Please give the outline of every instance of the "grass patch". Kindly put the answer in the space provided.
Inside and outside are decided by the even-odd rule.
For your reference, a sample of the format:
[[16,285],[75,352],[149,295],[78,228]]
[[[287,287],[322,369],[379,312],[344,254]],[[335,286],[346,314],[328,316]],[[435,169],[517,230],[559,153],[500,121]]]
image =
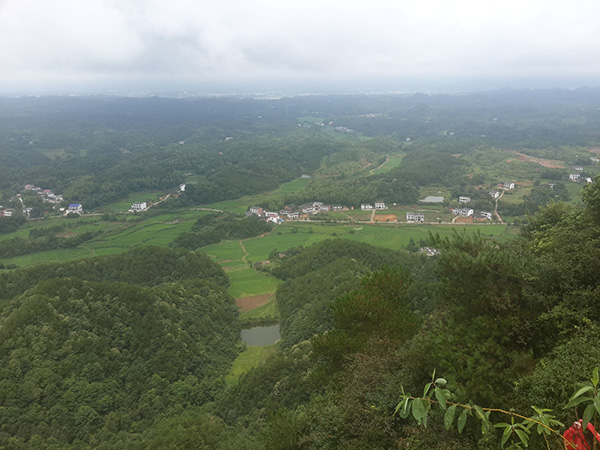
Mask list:
[[232,365],[230,372],[225,377],[225,381],[228,386],[231,386],[236,384],[241,376],[249,371],[263,362],[272,354],[277,350],[275,345],[270,346],[252,346],[246,347],[246,349],[237,356]]
[[270,275],[246,267],[233,270],[227,272],[231,284],[227,291],[235,298],[240,298],[275,292],[276,288],[282,281]]

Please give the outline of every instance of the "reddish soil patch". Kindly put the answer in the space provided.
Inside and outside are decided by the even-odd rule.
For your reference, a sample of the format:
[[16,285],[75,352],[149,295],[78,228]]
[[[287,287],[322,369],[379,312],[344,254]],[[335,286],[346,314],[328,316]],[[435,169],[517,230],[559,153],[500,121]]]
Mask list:
[[464,217],[460,216],[462,217],[457,217],[454,223],[473,223],[473,218],[471,217]]
[[529,162],[533,162],[538,164],[544,167],[551,168],[563,168],[565,167],[563,162],[558,160],[545,159],[529,156],[516,151],[511,152],[518,155],[518,160]]
[[590,148],[589,150],[590,152],[598,155],[599,153],[600,155],[600,147],[596,147],[594,148]]
[[240,312],[245,312],[257,307],[265,304],[269,302],[272,298],[274,294],[265,294],[237,299],[236,300],[236,304]]
[[375,215],[375,219],[374,217],[375,222],[395,222],[397,221],[397,217],[395,215],[391,214],[388,214],[384,215]]

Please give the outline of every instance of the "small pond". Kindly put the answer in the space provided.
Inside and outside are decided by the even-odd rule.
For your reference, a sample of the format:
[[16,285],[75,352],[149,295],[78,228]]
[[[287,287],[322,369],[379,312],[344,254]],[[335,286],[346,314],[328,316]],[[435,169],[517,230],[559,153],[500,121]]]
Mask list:
[[259,326],[241,330],[241,339],[249,346],[257,346],[272,345],[280,339],[280,328],[279,323],[275,325],[265,326]]

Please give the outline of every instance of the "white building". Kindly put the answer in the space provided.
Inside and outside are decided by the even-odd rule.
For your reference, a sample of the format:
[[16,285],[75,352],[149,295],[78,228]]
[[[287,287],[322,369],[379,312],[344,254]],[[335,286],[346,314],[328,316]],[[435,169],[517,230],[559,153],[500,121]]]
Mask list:
[[73,204],[69,204],[69,205],[66,211],[67,215],[69,213],[73,213],[82,214],[83,211],[82,206],[81,204],[77,203]]
[[575,182],[579,182],[581,177],[581,175],[579,174],[570,174],[569,176],[569,180]]
[[425,219],[424,214],[425,213],[413,212],[407,212],[406,215],[406,221],[408,222],[419,223],[423,223]]
[[184,192],[186,187],[186,184],[180,184],[179,186],[179,190],[180,192]]
[[372,210],[373,208],[373,206],[369,204],[361,204],[361,210]]
[[454,214],[459,215],[463,217],[469,217],[473,215],[474,214],[474,210],[470,208],[456,208],[452,210]]
[[503,185],[504,189],[508,189],[511,190],[515,188],[515,183],[511,182],[505,182]]
[[572,168],[577,172],[583,172],[583,170],[584,170],[582,166],[576,166]]
[[380,210],[384,210],[388,209],[388,208],[383,201],[376,201],[375,204],[375,209]]
[[471,198],[467,196],[460,196],[459,199],[459,203],[469,203],[471,200]]
[[136,202],[135,204],[134,202],[130,210],[136,212],[143,211],[147,209],[147,203],[145,202]]
[[481,219],[491,220],[492,218],[492,214],[491,212],[481,211],[480,214]]
[[491,198],[498,199],[500,196],[500,192],[498,191],[491,191],[490,190],[489,195],[493,197]]

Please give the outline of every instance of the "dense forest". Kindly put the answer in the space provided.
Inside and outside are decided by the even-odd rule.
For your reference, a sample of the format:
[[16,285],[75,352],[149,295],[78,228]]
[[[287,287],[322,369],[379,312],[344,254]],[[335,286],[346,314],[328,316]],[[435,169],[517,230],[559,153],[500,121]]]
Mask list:
[[[553,428],[561,432],[580,416],[600,425],[600,402],[563,407],[600,364],[600,176],[585,184],[569,183],[570,166],[580,165],[583,179],[600,173],[591,158],[600,147],[600,89],[571,91],[504,91],[464,95],[322,96],[259,100],[228,98],[0,98],[0,204],[16,214],[0,218],[0,259],[39,255],[19,266],[0,263],[0,449],[85,449],[497,449],[524,446],[514,427],[483,427],[475,412],[449,418],[443,410],[419,401],[432,387],[432,373],[444,379],[444,401],[507,411],[514,417],[490,412],[490,424],[533,415],[532,406],[551,410]],[[403,229],[411,236],[406,247],[381,242],[398,224],[374,224],[369,236],[352,215],[337,229],[327,216],[318,237],[312,236],[312,220],[284,227],[242,213],[253,202],[271,210],[316,201],[347,206],[346,212],[360,213],[360,203],[383,200],[403,215],[424,196],[444,191],[448,197],[439,210],[447,210],[460,196],[469,195],[475,208],[521,219],[498,239],[488,229],[449,232],[433,224],[429,235],[417,235],[417,225]],[[236,378],[230,376],[238,357],[249,352],[240,335],[243,322],[231,289],[247,272],[272,288],[270,304],[276,306],[281,338]],[[505,191],[507,201],[495,202],[490,195],[514,159],[520,163],[513,172],[523,177],[519,193]],[[520,429],[532,449],[563,449],[560,438]],[[119,210],[150,194],[162,198],[151,210],[133,214]],[[29,184],[61,194],[65,201],[52,205],[24,186]],[[68,217],[57,208],[79,201],[93,213]],[[261,260],[250,259],[250,244],[259,247],[265,234],[284,247],[253,249]],[[65,250],[82,251],[59,262],[43,262],[43,257]],[[163,231],[158,248],[145,243]],[[219,242],[230,246],[226,253],[213,252]],[[413,410],[397,407],[409,397]],[[137,223],[145,234],[134,242]],[[104,246],[84,247],[101,237]],[[598,382],[585,395],[598,395]],[[244,196],[250,204],[230,202]],[[124,247],[110,247],[118,238]]]

